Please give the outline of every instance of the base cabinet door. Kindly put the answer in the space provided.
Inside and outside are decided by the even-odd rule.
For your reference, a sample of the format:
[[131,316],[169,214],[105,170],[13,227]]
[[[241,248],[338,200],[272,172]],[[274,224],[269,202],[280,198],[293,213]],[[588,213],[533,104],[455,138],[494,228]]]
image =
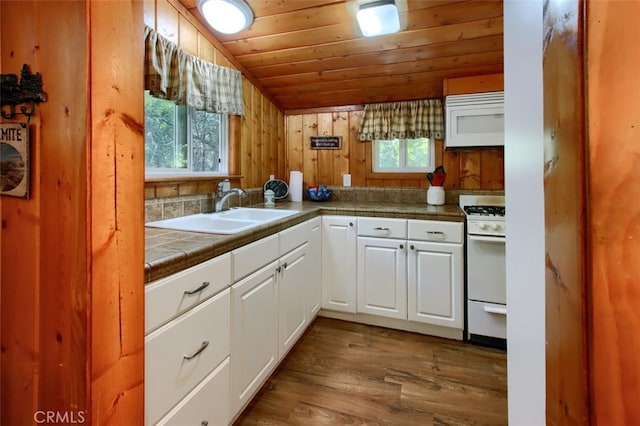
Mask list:
[[279,297],[278,301],[279,307],[279,334],[278,343],[279,359],[282,359],[295,343],[305,330],[307,323],[307,308],[306,297],[309,256],[309,244],[305,243],[280,259],[278,289]]
[[322,234],[322,308],[345,312],[355,313],[357,308],[356,303],[356,237],[356,218],[344,216],[324,216]]
[[232,376],[232,415],[238,413],[259,388],[278,363],[278,291],[277,287],[278,271],[278,261],[274,261],[231,287],[232,309],[232,334],[231,338]]
[[407,319],[406,244],[405,240],[363,237],[358,237],[357,260],[357,312],[400,319]]
[[430,324],[461,329],[463,328],[463,282],[462,278],[463,270],[463,250],[461,244],[436,243],[409,241],[408,262],[408,320]]
[[309,320],[313,319],[320,309],[322,302],[322,226],[321,218],[317,217],[309,221],[309,227],[310,231],[308,245],[309,261],[307,267],[308,273],[304,280],[308,283],[307,298],[308,305],[307,312]]

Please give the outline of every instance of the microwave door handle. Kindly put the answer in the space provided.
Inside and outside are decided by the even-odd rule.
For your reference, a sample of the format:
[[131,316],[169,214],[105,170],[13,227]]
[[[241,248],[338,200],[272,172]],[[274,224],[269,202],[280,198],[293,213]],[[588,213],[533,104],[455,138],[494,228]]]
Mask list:
[[478,235],[468,235],[469,239],[472,241],[495,243],[505,244],[506,239],[503,237],[478,236],[476,236]]

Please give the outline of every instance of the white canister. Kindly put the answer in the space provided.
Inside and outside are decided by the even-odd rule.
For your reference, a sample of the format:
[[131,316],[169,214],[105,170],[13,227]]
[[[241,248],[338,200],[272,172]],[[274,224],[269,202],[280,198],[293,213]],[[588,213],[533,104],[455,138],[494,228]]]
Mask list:
[[427,191],[427,204],[432,205],[445,205],[445,192],[442,186],[430,186]]
[[269,189],[268,189],[264,191],[264,206],[267,207],[274,207],[275,205],[275,194],[273,190]]

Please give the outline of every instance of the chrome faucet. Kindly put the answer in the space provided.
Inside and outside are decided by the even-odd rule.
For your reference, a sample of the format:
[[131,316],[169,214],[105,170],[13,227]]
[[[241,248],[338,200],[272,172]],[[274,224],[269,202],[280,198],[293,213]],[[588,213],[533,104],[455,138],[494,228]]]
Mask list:
[[229,180],[225,180],[225,181],[218,183],[217,191],[216,196],[216,200],[214,211],[218,212],[223,210],[224,204],[228,198],[232,195],[236,194],[240,197],[246,197],[246,193],[243,189],[239,188],[233,188],[225,191],[225,184],[229,184]]

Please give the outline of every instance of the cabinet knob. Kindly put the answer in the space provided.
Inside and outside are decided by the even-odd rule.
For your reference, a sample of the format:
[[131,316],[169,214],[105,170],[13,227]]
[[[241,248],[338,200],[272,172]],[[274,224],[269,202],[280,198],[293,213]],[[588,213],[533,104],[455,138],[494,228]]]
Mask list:
[[279,265],[276,269],[276,272],[279,273],[280,273],[282,269]]
[[354,226],[353,222],[349,222],[349,226],[352,227]]
[[402,249],[404,249],[404,245],[402,244],[400,244],[399,248]]
[[412,244],[410,247],[411,250],[414,250],[415,248],[414,244],[413,246]]

